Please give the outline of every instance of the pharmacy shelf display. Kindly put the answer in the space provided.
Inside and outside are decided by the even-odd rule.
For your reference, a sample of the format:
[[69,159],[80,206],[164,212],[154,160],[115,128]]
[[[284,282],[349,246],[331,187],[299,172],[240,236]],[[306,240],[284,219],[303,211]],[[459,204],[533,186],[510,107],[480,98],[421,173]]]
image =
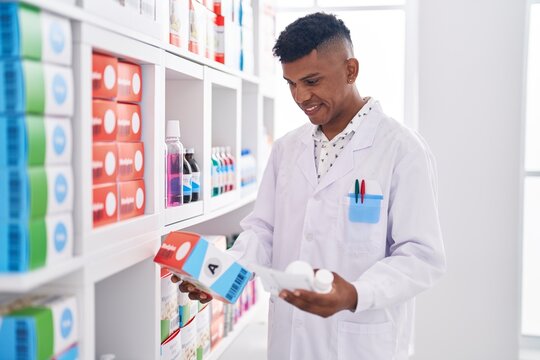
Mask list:
[[[18,64],[19,91],[28,91],[43,82],[41,93],[29,91],[31,101],[16,108],[2,108],[6,102],[0,101],[0,118],[16,119],[4,122],[0,131],[3,146],[14,129],[28,138],[30,162],[13,165],[8,161],[19,161],[5,147],[0,152],[0,181],[4,191],[10,174],[23,174],[30,186],[29,198],[35,206],[28,210],[28,217],[13,219],[0,210],[0,222],[17,225],[22,235],[3,234],[0,246],[27,236],[21,253],[31,258],[17,258],[17,267],[7,251],[0,253],[0,306],[38,294],[63,296],[55,300],[45,300],[53,313],[67,301],[74,316],[68,321],[76,332],[64,349],[48,348],[48,356],[58,355],[61,350],[79,354],[80,358],[93,359],[105,354],[114,354],[119,358],[160,359],[160,272],[152,260],[165,234],[206,222],[237,211],[255,200],[258,185],[269,151],[273,131],[274,103],[273,88],[267,74],[274,65],[268,59],[271,40],[261,41],[273,25],[271,8],[266,1],[218,1],[231,6],[230,11],[238,13],[234,3],[244,5],[244,17],[205,21],[218,17],[209,1],[171,1],[199,8],[199,29],[206,31],[205,38],[187,39],[185,44],[172,42],[169,21],[171,8],[167,2],[140,0],[122,2],[111,0],[27,0],[0,10],[16,20],[11,26],[20,37],[14,40],[22,47],[19,53],[0,53],[1,85],[13,85],[7,64]],[[179,120],[183,146],[195,149],[194,157],[201,169],[201,195],[198,201],[167,208],[165,204],[165,137],[167,120]],[[118,95],[95,95],[96,80],[100,75],[104,84],[106,63],[101,72],[94,69],[100,55],[135,69],[138,77],[123,78],[116,67],[116,86],[138,88],[139,98],[124,98]],[[193,40],[201,47],[216,40],[213,36],[231,43],[239,41],[244,50],[235,58],[227,47],[210,51],[193,51]],[[226,184],[218,195],[213,192],[214,148],[220,148],[218,166]],[[24,303],[23,313],[36,315],[30,308],[39,303],[34,299]],[[94,186],[109,187],[100,202]],[[42,53],[28,45],[40,38]],[[242,162],[246,148],[256,161]],[[140,172],[122,178],[127,170],[131,166]],[[254,181],[244,184],[245,170]],[[54,256],[58,249],[65,250],[66,256]],[[47,203],[40,202],[39,194],[46,194]],[[100,223],[104,216],[109,216],[108,223]],[[229,337],[220,350],[233,340]],[[225,31],[224,35],[208,31]],[[15,123],[13,129],[3,126]],[[134,155],[122,156],[128,150]],[[210,225],[205,231],[213,234]]]

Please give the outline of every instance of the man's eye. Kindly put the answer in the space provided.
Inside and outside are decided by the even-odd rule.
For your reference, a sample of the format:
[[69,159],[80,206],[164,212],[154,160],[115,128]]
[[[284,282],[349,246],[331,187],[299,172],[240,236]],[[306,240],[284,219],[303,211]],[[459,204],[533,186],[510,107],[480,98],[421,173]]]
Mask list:
[[308,85],[314,85],[318,83],[319,79],[307,79],[309,80],[305,80],[305,83]]

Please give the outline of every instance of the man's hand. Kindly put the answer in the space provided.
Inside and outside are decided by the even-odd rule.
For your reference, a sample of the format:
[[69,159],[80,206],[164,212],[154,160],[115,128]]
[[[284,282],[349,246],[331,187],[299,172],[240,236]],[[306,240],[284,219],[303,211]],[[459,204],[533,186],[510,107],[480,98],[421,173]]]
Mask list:
[[[188,293],[191,300],[199,300],[203,304],[207,303],[213,299],[211,295],[204,292],[196,288],[196,286],[186,281],[182,281],[182,282],[179,286],[179,290],[184,293]],[[181,281],[177,276],[173,275],[171,278],[172,282],[176,283]]]
[[333,315],[338,312],[344,310],[355,311],[357,304],[357,292],[355,287],[337,274],[333,272],[334,276],[333,287],[330,293],[324,294],[303,290],[298,290],[292,291],[284,290],[280,292],[280,297],[291,304],[304,311],[326,318]]

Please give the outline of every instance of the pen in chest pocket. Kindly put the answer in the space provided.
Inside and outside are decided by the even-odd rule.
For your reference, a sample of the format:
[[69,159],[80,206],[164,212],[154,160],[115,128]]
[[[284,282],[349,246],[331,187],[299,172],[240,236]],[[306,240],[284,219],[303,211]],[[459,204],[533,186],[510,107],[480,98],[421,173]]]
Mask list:
[[358,203],[358,195],[360,194],[361,203],[363,204],[364,200],[365,192],[365,181],[366,180],[362,179],[361,186],[358,179],[356,179],[355,184],[355,203]]

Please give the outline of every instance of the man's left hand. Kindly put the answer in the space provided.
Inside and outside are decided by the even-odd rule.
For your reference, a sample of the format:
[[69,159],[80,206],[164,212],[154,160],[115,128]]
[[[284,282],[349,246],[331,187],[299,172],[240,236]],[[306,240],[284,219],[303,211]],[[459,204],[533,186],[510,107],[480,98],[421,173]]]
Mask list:
[[358,295],[355,287],[337,274],[333,272],[334,276],[333,286],[330,293],[324,294],[303,290],[296,290],[292,291],[284,290],[280,291],[280,297],[291,304],[304,311],[326,318],[340,311],[345,310],[355,311],[357,305]]

